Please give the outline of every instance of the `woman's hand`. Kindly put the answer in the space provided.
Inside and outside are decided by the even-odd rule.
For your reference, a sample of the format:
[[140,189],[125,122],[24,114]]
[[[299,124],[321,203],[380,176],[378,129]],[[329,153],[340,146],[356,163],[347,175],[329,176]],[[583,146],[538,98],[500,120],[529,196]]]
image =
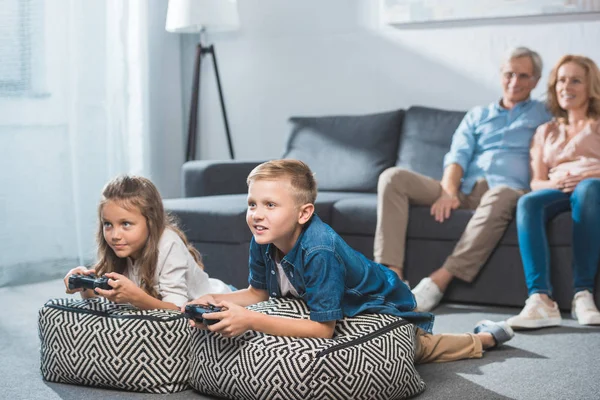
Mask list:
[[135,303],[145,292],[133,282],[123,275],[113,272],[111,272],[104,275],[109,278],[108,284],[113,288],[111,290],[95,289],[96,293],[106,298],[110,301],[117,303]]
[[79,288],[69,289],[69,277],[72,275],[79,274],[86,275],[95,274],[95,270],[93,269],[87,269],[87,268],[83,266],[79,266],[77,267],[72,269],[68,272],[64,278],[64,282],[66,289],[66,293],[71,294],[84,291],[84,289],[83,288]]
[[563,177],[556,181],[556,188],[564,193],[572,193],[575,188],[585,177],[584,175],[580,174],[573,175],[568,173]]

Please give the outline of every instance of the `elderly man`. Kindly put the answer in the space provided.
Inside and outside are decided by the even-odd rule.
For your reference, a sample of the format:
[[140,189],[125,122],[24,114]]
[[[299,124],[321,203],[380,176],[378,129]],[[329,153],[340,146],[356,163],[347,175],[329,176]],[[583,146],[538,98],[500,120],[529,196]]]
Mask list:
[[448,285],[455,277],[469,282],[473,280],[496,246],[513,216],[518,198],[529,189],[529,150],[530,142],[537,127],[551,118],[543,103],[530,99],[530,94],[539,81],[542,69],[542,61],[537,53],[521,46],[511,51],[501,68],[503,95],[501,99],[485,107],[475,107],[467,113],[454,134],[451,147],[444,159],[444,172],[441,182],[402,168],[390,168],[381,174],[378,185],[378,217],[374,247],[375,261],[387,266],[403,278],[403,269],[406,234],[410,204],[431,206],[431,216],[440,223],[448,219],[452,211],[458,208],[475,209],[474,213],[454,250],[441,267],[419,283],[413,290],[419,311],[430,311],[439,303]]

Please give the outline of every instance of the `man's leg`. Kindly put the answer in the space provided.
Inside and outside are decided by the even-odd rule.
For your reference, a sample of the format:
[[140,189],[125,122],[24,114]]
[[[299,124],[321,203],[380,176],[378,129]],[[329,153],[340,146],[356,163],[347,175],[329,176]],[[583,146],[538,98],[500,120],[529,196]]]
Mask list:
[[[473,280],[496,246],[513,217],[517,202],[523,191],[513,189],[506,186],[500,186],[484,192],[478,205],[464,232],[452,253],[446,260],[442,267],[432,273],[429,277],[422,280],[413,290],[417,303],[417,308],[421,311],[429,311],[437,306],[449,284],[455,277],[469,282]],[[483,181],[478,184],[482,192],[487,187],[487,183]],[[473,206],[477,199],[472,196],[470,200]]]
[[405,169],[394,167],[386,170],[380,175],[378,183],[378,198],[377,221],[374,244],[374,258],[376,262],[386,265],[397,273],[403,279],[402,269],[404,262],[406,234],[410,204],[431,205],[438,199],[441,193],[441,187],[439,182],[433,179]]
[[[497,245],[509,224],[513,219],[518,199],[525,192],[505,186],[500,186],[489,190],[482,196],[481,201],[454,250],[442,267],[456,277],[465,281],[470,282],[474,279]],[[445,290],[447,286],[439,288]]]

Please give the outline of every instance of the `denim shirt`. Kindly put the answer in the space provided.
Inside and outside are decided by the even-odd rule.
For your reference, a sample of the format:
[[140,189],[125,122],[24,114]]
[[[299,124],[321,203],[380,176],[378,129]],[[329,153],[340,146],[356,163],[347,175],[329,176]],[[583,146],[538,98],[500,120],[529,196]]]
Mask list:
[[528,190],[530,181],[530,167],[529,152],[531,140],[538,126],[551,120],[551,116],[543,103],[535,100],[527,100],[518,104],[510,110],[500,106],[498,102],[493,103],[486,107],[475,107],[466,114],[453,136],[451,148],[444,158],[444,168],[453,163],[460,165],[463,170],[463,177],[460,191],[468,195],[478,179],[486,179],[490,188],[505,185],[515,189]]
[[[346,316],[351,317],[361,313],[375,313],[390,314],[404,318],[430,333],[433,325],[433,314],[413,311],[416,306],[415,299],[408,286],[404,284],[392,270],[368,259],[363,255],[349,246],[335,231],[321,220],[316,214],[311,219],[305,226],[293,248],[281,261],[282,268],[301,299],[306,302],[310,310],[310,319],[319,322],[337,320]],[[275,248],[272,244],[258,245],[253,238],[250,245],[249,268],[249,284],[254,288],[267,291],[270,297],[282,297],[277,278],[277,267],[273,256]]]

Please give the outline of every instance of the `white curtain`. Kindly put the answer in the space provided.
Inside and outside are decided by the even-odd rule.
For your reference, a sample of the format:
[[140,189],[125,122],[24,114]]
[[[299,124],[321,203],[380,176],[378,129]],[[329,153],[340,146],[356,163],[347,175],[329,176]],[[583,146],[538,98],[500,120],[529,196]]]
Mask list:
[[[9,20],[18,28],[13,36],[0,29],[0,54],[14,57],[0,57],[0,247],[0,286],[36,281],[64,275],[72,267],[92,262],[95,258],[95,233],[97,225],[97,205],[103,185],[116,174],[131,173],[152,177],[151,165],[153,161],[151,138],[163,129],[152,114],[151,93],[153,89],[150,77],[151,57],[156,57],[156,45],[150,47],[148,38],[163,32],[166,1],[130,0],[0,0],[0,26],[9,26]],[[171,109],[181,119],[180,92],[174,91]],[[179,153],[181,122],[174,127],[175,152]],[[5,83],[15,77],[25,76],[21,90]],[[174,179],[178,179],[180,153],[175,155]],[[179,72],[179,59],[174,61],[173,70]],[[20,64],[15,61],[17,56],[28,61]],[[179,81],[177,76],[172,79],[177,88]]]

